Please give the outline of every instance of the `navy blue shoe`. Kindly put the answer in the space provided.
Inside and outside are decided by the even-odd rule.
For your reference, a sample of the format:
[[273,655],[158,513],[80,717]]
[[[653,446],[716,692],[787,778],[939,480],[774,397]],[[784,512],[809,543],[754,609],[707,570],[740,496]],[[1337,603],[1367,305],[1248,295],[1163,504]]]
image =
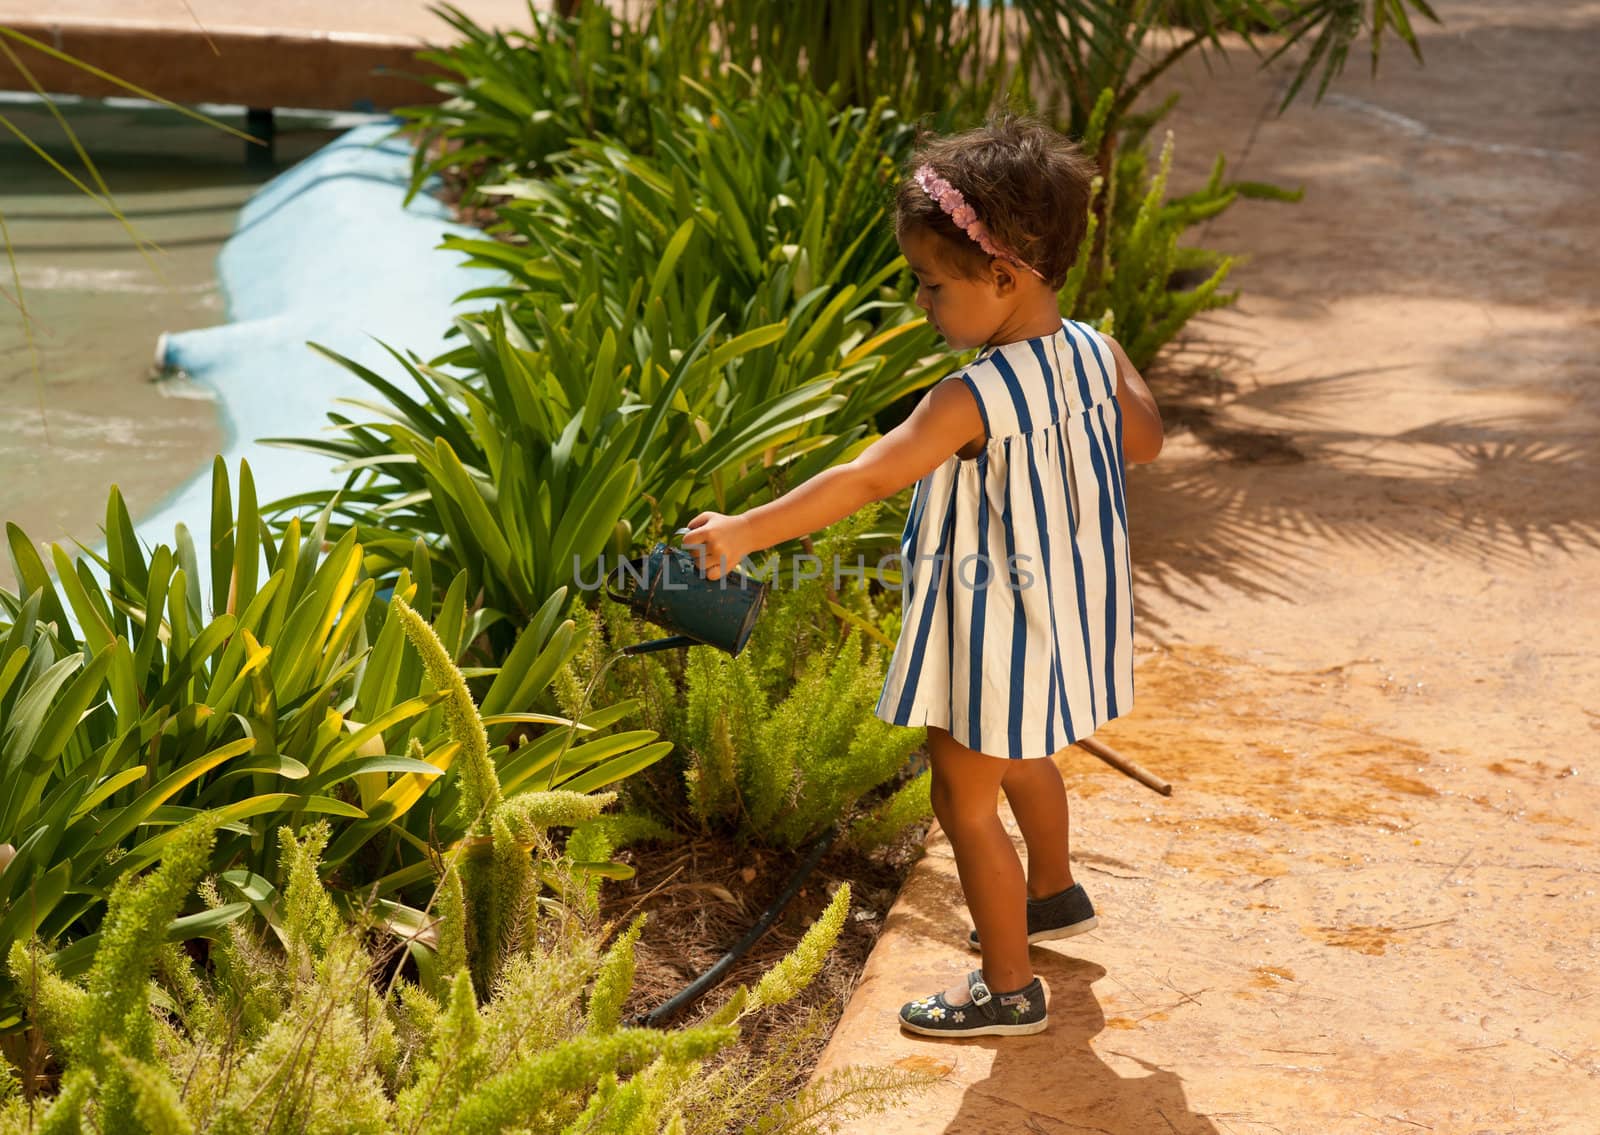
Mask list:
[[907,1003],[899,1012],[901,1028],[914,1033],[931,1036],[967,1037],[991,1035],[1029,1035],[1041,1032],[1048,1026],[1043,983],[1036,977],[1022,989],[1007,993],[992,993],[984,982],[981,970],[974,970],[967,977],[971,1002],[961,1005],[951,1005],[942,992]]
[[[1029,944],[1071,937],[1097,927],[1097,918],[1091,903],[1080,884],[1075,885],[1046,899],[1027,899],[1027,927]],[[968,944],[972,950],[980,950],[978,930],[974,929],[969,933]]]

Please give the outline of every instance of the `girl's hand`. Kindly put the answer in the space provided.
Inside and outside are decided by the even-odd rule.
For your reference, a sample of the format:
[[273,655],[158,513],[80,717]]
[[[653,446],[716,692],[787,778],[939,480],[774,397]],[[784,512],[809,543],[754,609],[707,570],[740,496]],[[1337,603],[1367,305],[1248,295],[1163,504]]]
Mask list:
[[750,540],[749,523],[743,516],[731,516],[713,512],[703,512],[689,522],[690,532],[681,540],[685,551],[696,556],[699,569],[710,580],[718,580],[739,564],[746,554],[757,549],[757,545]]

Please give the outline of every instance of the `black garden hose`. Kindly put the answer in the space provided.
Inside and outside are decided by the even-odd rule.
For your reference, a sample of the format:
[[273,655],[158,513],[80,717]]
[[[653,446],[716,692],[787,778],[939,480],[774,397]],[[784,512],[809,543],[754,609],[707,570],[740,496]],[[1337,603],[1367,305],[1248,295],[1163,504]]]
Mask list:
[[666,1002],[647,1013],[636,1016],[629,1023],[636,1026],[656,1027],[671,1019],[714,987],[732,965],[763,937],[795,896],[839,834],[835,824],[819,837],[777,898],[770,904],[751,928],[734,946],[706,971]]

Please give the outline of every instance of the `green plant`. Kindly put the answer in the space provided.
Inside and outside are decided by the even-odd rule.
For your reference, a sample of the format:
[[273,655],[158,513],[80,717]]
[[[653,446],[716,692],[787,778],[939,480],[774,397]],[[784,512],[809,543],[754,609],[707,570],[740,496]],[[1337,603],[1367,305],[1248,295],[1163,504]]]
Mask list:
[[[707,0],[703,3],[661,4],[657,8],[710,11],[729,61],[745,68],[792,78],[804,77],[842,105],[863,104],[886,94],[894,107],[909,115],[932,113],[966,120],[983,114],[1030,73],[1046,73],[1057,83],[1074,136],[1082,136],[1097,93],[1108,86],[1118,93],[1111,121],[1118,124],[1156,80],[1190,52],[1219,44],[1222,33],[1240,34],[1253,49],[1263,33],[1283,37],[1265,58],[1268,63],[1303,43],[1311,44],[1286,94],[1284,106],[1315,76],[1318,97],[1342,69],[1352,46],[1364,32],[1369,38],[1374,72],[1386,35],[1392,31],[1420,58],[1411,13],[1438,22],[1427,0],[1014,0],[967,6],[950,0],[824,0],[816,4],[775,6],[755,0]],[[1152,32],[1177,32],[1150,51]]]
[[[54,972],[43,952],[15,946],[9,954],[13,977],[28,990],[31,1022],[41,1028],[65,1069],[60,1092],[44,1113],[42,1130],[77,1129],[80,1122],[137,1135],[173,1130],[216,1133],[503,1131],[513,1125],[552,1131],[579,1112],[605,1076],[673,1064],[663,1088],[690,1075],[690,1065],[728,1044],[737,1035],[731,1021],[666,1032],[622,1029],[598,1014],[586,1018],[579,999],[597,973],[594,1003],[626,992],[625,984],[605,979],[632,941],[602,959],[592,934],[568,935],[546,949],[530,942],[508,955],[496,972],[495,993],[480,1010],[463,969],[436,996],[403,981],[393,995],[372,978],[393,965],[369,954],[356,933],[336,916],[315,859],[329,832],[313,828],[302,842],[288,836],[280,911],[284,951],[279,953],[240,927],[217,952],[218,966],[203,973],[182,952],[158,950],[159,933],[201,874],[209,832],[202,819],[182,830],[173,856],[140,883],[118,890],[107,913],[105,940],[82,993]],[[26,1130],[28,1113],[21,1100],[0,1113],[0,1130]],[[157,977],[162,991],[153,1014],[144,990]],[[260,1010],[248,1023],[233,1011],[248,1000]],[[109,1019],[101,1009],[112,996],[120,999]],[[322,912],[318,918],[294,918],[294,910]],[[471,919],[471,906],[445,917]]]
[[[819,286],[853,284],[867,294],[894,277],[899,256],[889,219],[895,163],[909,151],[913,130],[882,97],[870,106],[838,109],[804,88],[729,70],[714,87],[693,85],[699,97],[673,114],[656,110],[656,145],[647,153],[605,138],[575,143],[549,176],[484,187],[486,194],[503,200],[492,242],[458,238],[445,241],[480,265],[504,270],[514,283],[499,294],[509,298],[552,291],[572,301],[600,287],[613,309],[625,307],[638,279],[651,281],[650,296],[662,297],[672,328],[682,333],[686,316],[696,330],[720,315],[737,331],[778,318]],[[582,254],[590,244],[608,249],[604,263]]]
[[705,45],[709,19],[701,4],[657,4],[637,27],[616,18],[605,4],[582,5],[573,17],[544,13],[529,4],[530,32],[485,29],[447,3],[433,9],[460,37],[449,49],[421,52],[418,58],[444,72],[422,78],[446,98],[437,103],[399,109],[416,141],[409,195],[415,195],[438,173],[466,194],[481,183],[549,173],[552,159],[578,139],[605,134],[638,151],[651,148],[654,108],[671,107],[689,91],[678,79],[712,71]]
[[424,547],[441,572],[464,572],[469,592],[520,620],[531,616],[555,590],[571,587],[582,568],[626,537],[623,518],[636,511],[640,470],[637,450],[652,439],[656,422],[613,405],[605,341],[556,333],[556,348],[535,353],[495,314],[480,324],[463,323],[478,370],[476,383],[456,378],[441,368],[396,356],[424,397],[416,401],[374,372],[330,353],[385,397],[383,402],[358,404],[380,417],[358,424],[340,414],[329,415],[341,431],[335,439],[282,440],[340,458],[353,473],[345,489],[276,502],[276,511],[326,507],[334,531],[357,532],[371,551],[371,571],[386,580],[405,568],[415,547]]
[[878,148],[886,136],[903,149],[907,132],[883,109],[835,113],[819,100],[789,88],[768,100],[710,101],[710,111],[684,110],[654,160],[607,145],[580,146],[556,178],[507,187],[506,240],[451,241],[476,262],[506,270],[511,282],[482,294],[505,302],[503,310],[458,323],[465,345],[431,364],[395,356],[419,394],[341,359],[383,397],[376,420],[333,416],[338,437],[289,441],[340,459],[352,475],[343,490],[277,502],[279,511],[331,508],[330,533],[357,530],[375,574],[387,579],[408,562],[418,538],[428,545],[440,577],[466,571],[469,590],[500,611],[526,613],[554,589],[591,577],[602,552],[621,552],[704,508],[737,508],[857,452],[879,411],[939,373],[932,334],[889,285],[900,260],[887,222],[888,170]]
[[[64,1070],[55,1097],[0,1101],[0,1133],[34,1131],[33,1111],[43,1111],[39,1131],[112,1129],[135,1135],[165,1133],[496,1132],[718,1130],[730,1114],[705,1107],[785,1070],[737,1054],[705,1066],[738,1038],[741,1021],[792,998],[812,981],[844,924],[851,894],[844,885],[792,953],[700,1024],[665,1031],[624,1027],[620,1016],[632,983],[641,918],[602,952],[603,935],[568,917],[547,934],[527,934],[500,952],[485,996],[476,996],[464,956],[451,950],[483,913],[472,900],[447,900],[431,927],[439,948],[413,947],[434,958],[437,980],[418,986],[397,973],[392,957],[372,955],[323,887],[318,860],[330,831],[318,824],[297,838],[285,828],[277,914],[281,950],[236,924],[202,969],[183,951],[161,945],[161,934],[200,877],[214,832],[214,818],[202,815],[180,829],[171,854],[149,876],[120,884],[110,900],[103,939],[84,987],[59,975],[43,948],[16,943],[7,954],[11,976],[25,992],[29,1020]],[[847,1074],[852,1091],[835,1096],[840,1080],[779,1109],[791,1121],[872,1103],[881,1110],[929,1079],[886,1071]],[[535,879],[559,878],[567,867],[519,847],[495,859],[496,885],[531,911]]]
[[700,6],[712,9],[728,57],[738,65],[792,78],[803,76],[842,105],[867,103],[884,95],[904,113],[947,112],[953,100],[980,107],[990,104],[1014,66],[1008,57],[1013,40],[1003,3],[971,5],[952,0],[827,0],[805,5],[774,5],[757,0],[713,0]]
[[[762,567],[771,587],[764,612],[746,649],[735,659],[713,649],[690,649],[679,662],[646,653],[607,670],[610,653],[653,634],[621,606],[604,600],[594,612],[578,613],[584,641],[555,684],[566,712],[573,712],[598,673],[606,674],[601,692],[639,704],[644,723],[675,743],[672,757],[622,789],[631,805],[681,829],[719,831],[744,841],[784,848],[803,846],[832,825],[850,825],[852,840],[864,848],[886,843],[930,814],[927,778],[913,778],[901,785],[911,753],[922,744],[922,732],[891,725],[875,717],[889,640],[881,628],[892,619],[880,607],[897,605],[894,594],[875,598],[864,582],[839,588],[829,573],[813,575],[802,560],[781,571],[782,558],[774,556]],[[870,509],[829,530],[816,546],[817,561],[828,563],[877,520]]]
[[[1438,22],[1427,0],[1010,0],[970,6],[947,0],[825,0],[821,4],[773,6],[754,0],[708,0],[688,7],[711,7],[732,62],[791,78],[803,76],[847,105],[888,93],[897,109],[909,115],[952,113],[957,121],[983,116],[1003,94],[1014,96],[1031,74],[1050,76],[1049,107],[1080,138],[1087,130],[1089,113],[1101,89],[1116,91],[1106,139],[1114,149],[1122,120],[1160,77],[1189,53],[1220,45],[1223,32],[1238,35],[1259,54],[1262,33],[1282,37],[1263,61],[1271,62],[1302,43],[1311,44],[1284,96],[1285,107],[1315,75],[1318,98],[1343,68],[1353,45],[1366,33],[1375,74],[1386,34],[1396,35],[1421,59],[1411,13]],[[1152,46],[1155,32],[1172,32]]]
[[727,1058],[702,1074],[686,1093],[685,1114],[695,1117],[690,1130],[709,1133],[756,1132],[765,1135],[822,1135],[840,1130],[847,1121],[881,1114],[890,1104],[938,1084],[937,1072],[909,1067],[853,1066],[834,1070],[796,1086],[796,1073],[812,1065],[833,1023],[826,1011],[812,1011],[768,1038],[767,1047],[758,1055],[747,1055],[742,1048],[730,1051]]
[[802,87],[730,71],[673,119],[661,113],[653,153],[635,153],[606,140],[577,144],[549,179],[514,181],[485,191],[503,200],[492,240],[448,239],[476,265],[504,271],[510,283],[479,294],[505,300],[530,342],[543,337],[548,296],[576,306],[598,297],[609,321],[631,331],[619,337],[619,355],[641,374],[660,369],[708,326],[720,321],[729,336],[761,335],[763,349],[740,363],[735,394],[769,399],[828,377],[847,400],[810,427],[813,435],[842,435],[867,423],[885,406],[936,377],[942,364],[934,336],[908,302],[891,215],[896,163],[909,152],[914,131],[880,99],[869,107],[837,109]]
[[909,152],[913,130],[880,99],[869,108],[837,110],[806,89],[730,72],[702,101],[660,125],[655,154],[635,154],[606,141],[578,144],[551,179],[515,182],[488,191],[504,199],[492,240],[449,240],[475,264],[507,272],[509,286],[481,293],[506,300],[529,339],[539,340],[545,320],[539,309],[550,294],[571,305],[599,296],[612,322],[645,329],[620,338],[621,355],[641,371],[660,366],[714,320],[736,337],[785,324],[783,336],[739,368],[739,394],[751,389],[769,397],[827,377],[847,400],[812,426],[811,433],[842,435],[873,419],[882,408],[934,379],[944,363],[931,331],[909,303],[891,216],[896,163]]
[[[473,822],[459,801],[473,798],[462,770],[491,762],[513,810],[537,804],[516,799],[538,788],[590,793],[663,756],[667,747],[647,731],[601,732],[633,710],[629,705],[605,705],[577,724],[590,738],[575,744],[568,721],[529,709],[571,652],[574,626],[560,619],[561,593],[543,603],[498,667],[470,669],[481,684],[485,720],[464,743],[456,664],[500,615],[465,609],[465,577],[454,578],[435,607],[426,554],[415,557],[420,579],[403,569],[394,604],[378,599],[373,580],[361,578],[362,549],[350,533],[326,547],[321,523],[304,538],[296,518],[276,543],[261,522],[247,465],[240,468],[237,509],[226,470],[217,463],[208,570],[202,568],[192,538],[180,527],[175,546],[141,550],[119,493],[109,496],[106,556],[71,558],[53,547],[54,578],[26,535],[8,527],[10,554],[27,599],[0,591],[0,842],[16,849],[0,874],[0,948],[31,935],[60,948],[55,964],[66,974],[80,972],[93,950],[103,899],[117,879],[165,856],[182,822],[208,810],[217,816],[219,877],[238,901],[180,920],[167,929],[175,937],[216,934],[227,921],[267,907],[279,850],[267,833],[329,815],[337,820],[327,857],[394,933],[407,934],[414,916],[402,900],[429,874],[436,847],[466,839]],[[405,649],[423,617],[405,606],[409,596],[431,619],[427,660]],[[16,1024],[14,992],[0,987],[0,1029]],[[202,607],[202,572],[222,610]]]
[[689,670],[689,695],[695,711],[684,743],[691,753],[691,799],[705,821],[737,819],[747,831],[765,833],[765,841],[781,846],[797,846],[810,841],[872,789],[896,776],[922,739],[919,732],[881,722],[872,711],[883,685],[883,649],[874,643],[863,648],[861,634],[847,636],[833,649],[809,656],[792,689],[770,702],[748,675],[738,674],[739,662],[701,653]]
[[[594,307],[569,314],[555,312],[542,350],[534,350],[500,315],[462,324],[479,371],[475,382],[453,378],[440,368],[404,361],[427,402],[413,401],[374,373],[352,366],[364,379],[390,396],[389,405],[369,405],[379,418],[358,423],[336,414],[340,438],[287,441],[340,457],[354,473],[346,489],[276,502],[280,512],[325,504],[335,533],[357,534],[372,553],[372,571],[386,580],[404,567],[420,541],[439,573],[464,573],[470,592],[519,619],[530,616],[549,593],[593,578],[600,554],[630,548],[635,531],[651,532],[699,501],[742,501],[766,483],[759,460],[770,451],[789,459],[806,422],[838,401],[827,378],[766,402],[735,396],[717,402],[727,372],[785,330],[782,326],[717,343],[714,327],[662,360],[669,368],[648,367],[635,388],[632,368],[616,368],[617,331],[601,325]],[[714,426],[718,442],[706,445]]]

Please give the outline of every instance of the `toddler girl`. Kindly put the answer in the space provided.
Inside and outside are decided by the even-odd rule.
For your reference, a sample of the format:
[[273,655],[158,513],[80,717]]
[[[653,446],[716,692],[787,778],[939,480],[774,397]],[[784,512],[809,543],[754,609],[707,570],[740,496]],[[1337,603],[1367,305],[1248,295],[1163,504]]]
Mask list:
[[[1027,943],[1075,935],[1096,925],[1094,910],[1068,865],[1068,803],[1054,754],[1130,708],[1132,700],[1132,604],[1124,481],[1125,463],[1154,460],[1164,439],[1159,413],[1143,380],[1114,340],[1059,315],[1057,298],[1085,232],[1094,167],[1067,139],[1031,119],[1003,118],[984,127],[927,143],[914,155],[896,202],[898,242],[918,283],[917,302],[953,351],[983,347],[974,361],[933,386],[908,418],[849,463],[829,469],[775,500],[736,516],[702,512],[682,541],[713,580],[748,554],[825,527],[869,503],[916,484],[901,544],[905,563],[904,619],[876,714],[891,723],[927,727],[934,813],[952,846],[983,964],[956,987],[911,1001],[900,1010],[902,1028],[934,1036],[1033,1034],[1046,1028],[1044,989],[1030,967]],[[996,811],[1003,789],[1027,846],[1027,876]]]

